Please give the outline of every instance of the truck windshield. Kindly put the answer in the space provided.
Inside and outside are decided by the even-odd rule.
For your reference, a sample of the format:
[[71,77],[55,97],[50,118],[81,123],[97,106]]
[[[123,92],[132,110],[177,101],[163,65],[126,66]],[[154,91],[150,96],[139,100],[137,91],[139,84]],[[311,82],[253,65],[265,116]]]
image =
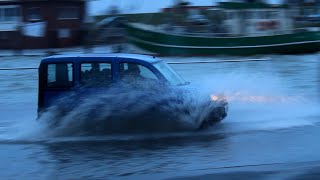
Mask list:
[[154,67],[160,71],[160,72],[171,84],[176,85],[183,85],[188,83],[178,74],[166,63],[163,61],[159,61],[154,64]]

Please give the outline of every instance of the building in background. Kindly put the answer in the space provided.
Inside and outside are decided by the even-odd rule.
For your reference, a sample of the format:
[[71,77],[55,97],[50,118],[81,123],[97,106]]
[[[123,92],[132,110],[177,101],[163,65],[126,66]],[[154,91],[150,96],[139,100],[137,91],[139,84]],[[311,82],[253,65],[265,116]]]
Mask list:
[[83,36],[85,32],[84,23],[86,13],[85,10],[85,0],[0,0],[0,49],[19,49],[48,48],[59,48],[80,45],[82,42]]

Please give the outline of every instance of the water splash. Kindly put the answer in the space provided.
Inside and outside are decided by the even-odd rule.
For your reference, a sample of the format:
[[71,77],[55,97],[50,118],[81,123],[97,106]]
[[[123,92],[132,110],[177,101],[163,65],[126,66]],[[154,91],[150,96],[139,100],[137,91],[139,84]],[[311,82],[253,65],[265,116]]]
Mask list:
[[177,87],[170,87],[162,85],[148,84],[143,84],[143,86],[135,87],[124,85],[115,86],[109,89],[102,90],[89,93],[86,91],[82,93],[71,94],[63,98],[42,115],[40,121],[46,123],[55,135],[72,135],[110,133],[119,132],[123,133],[148,132],[166,132],[193,131],[198,129],[201,124],[209,115],[215,106],[214,104],[210,103],[210,98],[208,94],[205,96],[189,89]]
[[[239,132],[282,129],[309,125],[313,125],[320,122],[318,104],[314,98],[306,94],[311,94],[306,91],[305,94],[297,93],[297,89],[287,86],[293,81],[283,80],[271,73],[256,73],[252,74],[247,71],[238,70],[227,73],[218,73],[211,76],[206,75],[205,79],[202,72],[198,78],[195,74],[191,85],[195,88],[192,93],[181,95],[183,91],[175,89],[163,89],[147,90],[149,96],[145,96],[145,91],[117,91],[114,89],[99,94],[95,94],[79,100],[83,102],[81,106],[75,107],[71,106],[73,112],[63,116],[60,121],[56,122],[58,118],[55,113],[63,113],[52,107],[39,122],[35,120],[35,115],[29,116],[24,116],[16,115],[17,120],[9,119],[15,125],[5,125],[1,130],[1,139],[16,139],[20,138],[29,139],[38,139],[55,136],[57,134],[62,135],[79,135],[88,133],[86,127],[93,128],[93,124],[100,122],[103,126],[110,122],[100,120],[114,113],[121,118],[120,124],[113,121],[110,131],[128,127],[143,124],[147,126],[150,122],[137,118],[138,120],[131,124],[125,119],[125,115],[132,113],[133,115],[146,110],[145,108],[156,104],[171,98],[184,97],[183,103],[178,106],[183,108],[176,108],[177,104],[169,104],[157,107],[168,113],[178,114],[179,120],[164,121],[161,117],[156,117],[159,119],[158,123],[149,124],[157,129],[150,128],[151,131],[156,130],[172,131],[177,132],[180,130],[194,130],[199,124],[210,109],[199,108],[200,104],[207,100],[209,94],[214,95],[219,95],[223,94],[228,100],[229,104],[229,112],[227,118],[223,121],[221,125],[214,127],[205,133],[211,134]],[[52,123],[58,123],[58,125],[53,131],[51,128]],[[191,110],[191,114],[185,113],[184,109]],[[98,111],[103,112],[102,114],[94,113]],[[119,108],[125,106],[127,108]]]
[[320,112],[318,108],[319,104],[315,99],[304,94],[298,93],[286,87],[284,83],[278,78],[270,74],[256,74],[253,76],[247,73],[239,72],[231,72],[233,73],[209,77],[205,79],[198,85],[203,92],[211,92],[212,95],[218,94],[218,92],[222,92],[229,103],[229,113],[227,119],[222,123],[226,126],[223,130],[223,132],[243,131],[254,130],[271,130],[296,127],[300,126],[313,125],[320,121]]

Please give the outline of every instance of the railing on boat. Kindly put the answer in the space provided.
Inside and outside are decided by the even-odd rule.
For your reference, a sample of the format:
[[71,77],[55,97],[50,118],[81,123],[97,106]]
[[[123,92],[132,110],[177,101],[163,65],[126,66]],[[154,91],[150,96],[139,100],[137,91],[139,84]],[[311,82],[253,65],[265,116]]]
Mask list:
[[195,36],[206,37],[239,37],[258,36],[268,36],[277,35],[288,34],[304,32],[316,31],[320,31],[320,27],[315,27],[297,28],[284,30],[272,31],[262,31],[257,33],[241,34],[225,33],[205,32],[200,32],[196,33],[192,32],[185,32],[181,30],[183,27],[182,26],[178,26],[177,29],[180,29],[180,30],[176,31],[174,30],[168,31],[170,30],[165,30],[161,27],[157,27],[156,30],[160,32],[169,33],[175,35]]

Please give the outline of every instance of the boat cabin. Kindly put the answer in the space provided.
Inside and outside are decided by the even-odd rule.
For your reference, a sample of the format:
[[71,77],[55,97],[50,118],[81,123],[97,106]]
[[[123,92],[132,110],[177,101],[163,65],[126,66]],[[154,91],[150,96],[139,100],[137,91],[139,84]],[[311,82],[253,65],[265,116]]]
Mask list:
[[39,71],[38,111],[39,113],[54,103],[60,97],[69,93],[80,92],[94,92],[100,89],[108,88],[119,83],[128,83],[132,84],[143,81],[151,81],[155,83],[160,83],[176,85],[187,84],[173,69],[162,60],[151,56],[127,54],[109,54],[107,55],[78,55],[64,56],[66,55],[53,56],[43,59],[40,64]]
[[261,3],[223,2],[221,2],[219,8],[210,9],[208,10],[211,14],[215,14],[222,13],[222,23],[227,34],[237,35],[244,36],[258,36],[278,34],[290,33],[293,28],[293,21],[291,17],[291,12],[286,6],[282,5],[278,6]]

